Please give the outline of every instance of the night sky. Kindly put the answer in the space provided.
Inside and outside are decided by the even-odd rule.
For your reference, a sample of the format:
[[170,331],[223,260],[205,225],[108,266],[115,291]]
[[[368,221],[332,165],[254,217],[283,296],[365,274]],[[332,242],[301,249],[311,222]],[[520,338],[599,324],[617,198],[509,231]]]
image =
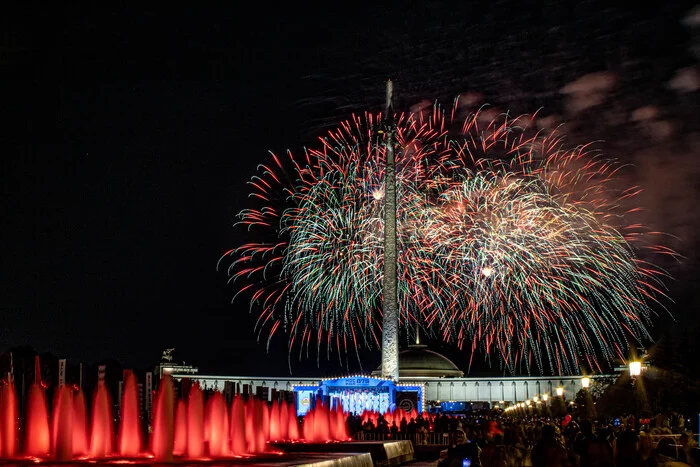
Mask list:
[[[684,256],[680,261],[662,265],[673,275],[666,304],[676,317],[676,325],[661,311],[655,334],[697,321],[697,207],[700,169],[698,104],[697,29],[689,15],[693,2],[670,2],[647,9],[622,10],[597,1],[532,3],[471,1],[459,8],[443,2],[410,2],[401,10],[353,5],[316,9],[256,2],[226,9],[68,9],[15,11],[0,18],[0,155],[2,162],[0,352],[21,344],[78,362],[113,357],[127,365],[146,369],[157,362],[163,349],[175,346],[175,358],[198,364],[204,371],[237,374],[289,374],[285,338],[276,339],[269,354],[253,333],[254,320],[245,301],[230,302],[237,289],[215,265],[223,252],[243,242],[242,231],[233,228],[236,214],[247,205],[248,180],[259,164],[268,160],[268,151],[300,150],[354,111],[381,110],[385,79],[396,79],[397,108],[405,110],[422,101],[450,103],[459,93],[479,93],[483,102],[516,114],[537,112],[563,121],[572,141],[599,141],[600,150],[634,166],[627,176],[644,188],[645,223],[668,234],[668,244]],[[561,91],[565,85],[596,71],[616,79],[599,104],[580,110]],[[341,372],[337,363],[311,360],[293,364],[294,374]],[[657,109],[657,118],[642,124],[632,121],[632,112],[647,105]],[[468,357],[452,349],[442,349],[464,368]],[[379,361],[379,352],[369,353],[363,369],[372,369]]]

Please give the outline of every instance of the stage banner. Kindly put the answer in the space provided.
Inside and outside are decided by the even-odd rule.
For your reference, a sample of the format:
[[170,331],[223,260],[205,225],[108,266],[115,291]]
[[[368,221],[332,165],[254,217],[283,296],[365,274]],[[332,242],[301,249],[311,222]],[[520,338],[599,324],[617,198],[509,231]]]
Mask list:
[[149,423],[152,419],[153,390],[153,372],[147,372],[146,375],[145,407]]
[[265,401],[268,401],[269,397],[269,387],[265,386],[259,386],[257,387],[256,388],[256,396],[261,399]]
[[225,381],[224,384],[224,395],[226,400],[228,404],[230,404],[233,398],[234,390],[234,382],[230,381]]
[[66,377],[66,359],[59,359],[58,362],[58,386],[61,387],[65,385]]

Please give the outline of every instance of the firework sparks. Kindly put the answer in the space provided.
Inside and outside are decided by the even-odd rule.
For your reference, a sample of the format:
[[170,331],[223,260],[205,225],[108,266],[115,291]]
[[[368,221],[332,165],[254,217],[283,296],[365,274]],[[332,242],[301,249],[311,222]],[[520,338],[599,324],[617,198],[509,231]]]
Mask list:
[[[612,197],[615,164],[588,153],[585,147],[565,151],[558,136],[529,135],[526,118],[509,120],[505,117],[480,128],[476,115],[469,118],[454,133],[452,120],[437,107],[432,114],[410,114],[397,116],[398,264],[400,321],[403,327],[420,327],[446,340],[496,358],[512,372],[520,364],[561,373],[577,373],[582,363],[600,369],[600,362],[623,357],[629,341],[648,338],[651,304],[662,292],[661,271],[638,259],[644,232],[639,225],[624,225],[620,205],[640,190],[631,187]],[[378,125],[382,115],[365,114],[341,125],[301,158],[272,156],[273,165],[263,167],[250,183],[261,206],[240,212],[240,223],[251,229],[259,227],[275,234],[275,241],[248,243],[228,252],[230,277],[252,296],[251,306],[259,313],[258,330],[268,329],[270,338],[280,329],[289,333],[289,347],[327,349],[346,355],[359,345],[375,346],[379,344],[383,247],[384,137]]]

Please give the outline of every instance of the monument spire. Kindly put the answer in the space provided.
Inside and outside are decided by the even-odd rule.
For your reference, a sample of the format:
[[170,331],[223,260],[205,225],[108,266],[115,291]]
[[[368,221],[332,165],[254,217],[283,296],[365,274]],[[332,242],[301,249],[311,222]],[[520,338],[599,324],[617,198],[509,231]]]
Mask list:
[[393,118],[393,86],[392,81],[388,79],[386,90],[386,110],[385,114],[386,152],[384,223],[384,261],[383,292],[382,362],[382,376],[397,381],[399,376],[398,319],[397,286],[397,227],[396,214],[397,210],[396,201],[396,171],[394,149],[394,134],[395,130]]

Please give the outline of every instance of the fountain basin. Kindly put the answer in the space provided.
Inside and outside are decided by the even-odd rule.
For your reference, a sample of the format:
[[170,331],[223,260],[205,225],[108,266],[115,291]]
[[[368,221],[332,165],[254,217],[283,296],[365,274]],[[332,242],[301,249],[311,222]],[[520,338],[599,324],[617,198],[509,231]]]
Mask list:
[[383,467],[396,466],[415,459],[415,454],[413,445],[410,441],[404,440],[398,440],[396,441],[361,441],[339,442],[315,443],[301,443],[271,442],[270,445],[275,448],[289,454],[297,452],[340,453],[366,453],[370,454],[374,466]]
[[372,456],[368,453],[332,452],[292,452],[283,454],[266,454],[237,458],[228,458],[201,460],[177,459],[171,462],[159,462],[152,459],[126,459],[120,458],[96,460],[77,460],[62,462],[50,460],[36,462],[28,459],[14,459],[0,460],[0,467],[29,467],[33,466],[52,467],[65,467],[74,466],[78,467],[97,466],[138,466],[207,467],[234,467],[238,466],[255,467],[296,467],[300,466],[309,467],[373,467]]

